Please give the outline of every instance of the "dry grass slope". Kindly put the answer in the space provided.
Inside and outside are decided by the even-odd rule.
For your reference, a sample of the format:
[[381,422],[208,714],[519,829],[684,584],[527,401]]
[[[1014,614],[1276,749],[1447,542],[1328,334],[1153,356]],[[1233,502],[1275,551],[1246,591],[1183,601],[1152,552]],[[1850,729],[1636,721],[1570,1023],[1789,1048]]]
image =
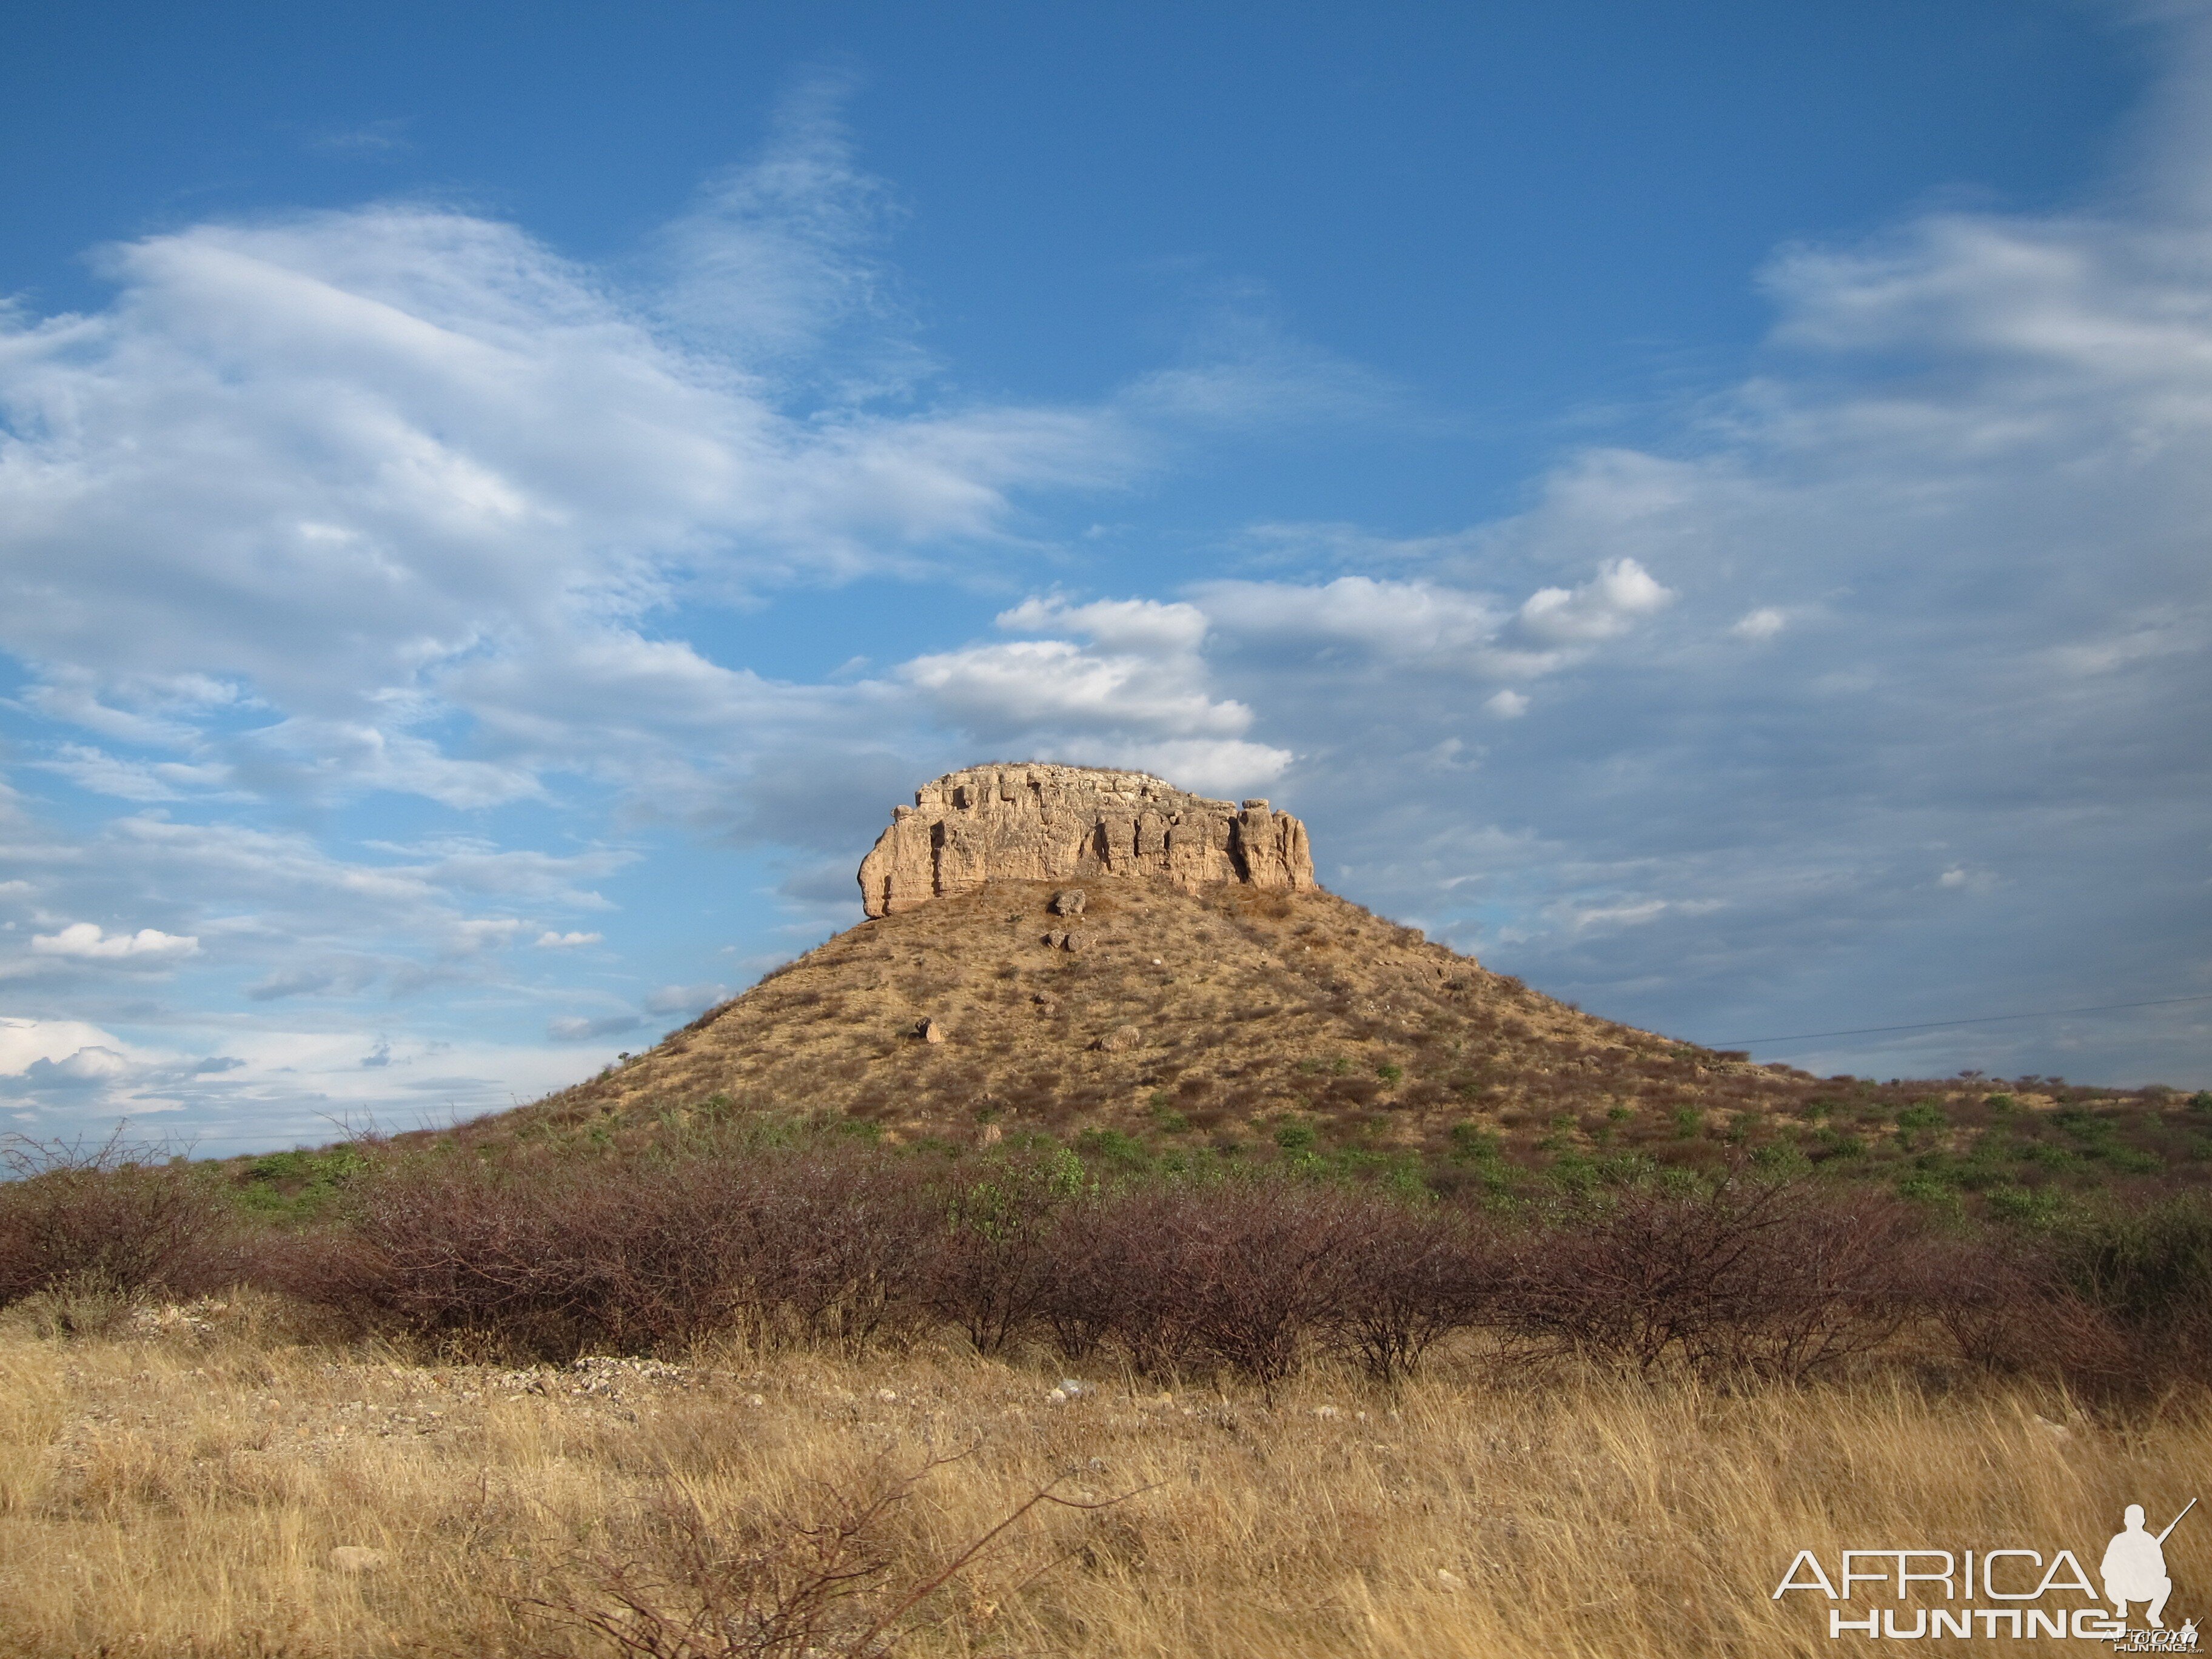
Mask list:
[[[1199,897],[1148,884],[1094,882],[1085,914],[1070,922],[1049,911],[1050,884],[1002,882],[842,933],[624,1066],[531,1108],[526,1119],[487,1119],[475,1133],[500,1134],[532,1124],[638,1130],[720,1106],[772,1109],[877,1121],[893,1139],[934,1136],[966,1143],[1000,1128],[1174,1127],[1194,1142],[1249,1137],[1284,1114],[1306,1115],[1376,1146],[1441,1148],[1451,1127],[1472,1119],[1511,1129],[1554,1111],[1600,1112],[1614,1104],[1782,1107],[1802,1097],[1810,1079],[1723,1057],[1577,1012],[1331,894],[1269,895],[1228,886]],[[918,1027],[933,1018],[946,1040],[922,1042]],[[1073,951],[1047,942],[1061,931],[1074,935]]]

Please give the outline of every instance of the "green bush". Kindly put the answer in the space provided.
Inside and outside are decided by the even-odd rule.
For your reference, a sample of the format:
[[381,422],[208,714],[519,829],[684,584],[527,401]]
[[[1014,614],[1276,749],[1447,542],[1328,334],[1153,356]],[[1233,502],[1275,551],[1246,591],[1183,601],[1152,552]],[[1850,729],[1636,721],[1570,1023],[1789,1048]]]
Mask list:
[[2202,1355],[2212,1347],[2212,1201],[2194,1193],[2131,1211],[2115,1210],[2098,1216],[2057,1240],[2059,1259],[2067,1279],[2083,1297],[2135,1337],[2154,1348]]
[[1088,1130],[1078,1137],[1077,1147],[1085,1158],[1119,1171],[1126,1172],[1144,1170],[1152,1164],[1151,1153],[1143,1143],[1121,1131],[1108,1127]]
[[1471,1121],[1463,1121],[1453,1126],[1449,1135],[1452,1158],[1457,1162],[1491,1162],[1498,1158],[1502,1150],[1500,1139],[1495,1133]]

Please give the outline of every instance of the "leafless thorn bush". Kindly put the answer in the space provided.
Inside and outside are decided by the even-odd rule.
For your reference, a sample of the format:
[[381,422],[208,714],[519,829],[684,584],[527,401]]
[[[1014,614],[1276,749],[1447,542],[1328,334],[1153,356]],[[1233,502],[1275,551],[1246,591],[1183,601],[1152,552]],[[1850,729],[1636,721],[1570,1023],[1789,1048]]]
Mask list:
[[222,1276],[228,1226],[220,1197],[182,1161],[171,1162],[167,1149],[125,1141],[120,1127],[102,1142],[41,1141],[14,1134],[0,1137],[0,1165],[9,1178],[0,1183],[0,1306],[37,1293],[56,1291],[125,1297],[156,1287],[188,1293]]
[[694,1504],[664,1509],[638,1547],[619,1553],[604,1551],[580,1562],[580,1589],[523,1602],[556,1622],[599,1635],[619,1651],[654,1659],[884,1659],[926,1624],[933,1601],[1024,1519],[1044,1505],[1087,1511],[1110,1508],[1137,1493],[1087,1501],[1065,1498],[1043,1486],[948,1558],[917,1572],[899,1571],[900,1551],[889,1532],[894,1513],[933,1473],[969,1453],[933,1455],[912,1472],[898,1472],[884,1461],[850,1486],[825,1485],[817,1512],[805,1516],[761,1513],[730,1528],[713,1525]]
[[1553,1224],[1519,1237],[1499,1318],[1504,1328],[1543,1345],[1626,1363],[1644,1372],[1673,1359],[1713,1376],[1753,1374],[1800,1380],[1886,1342],[1918,1308],[1908,1268],[1923,1225],[1893,1201],[1867,1195],[1844,1200],[1810,1193],[1799,1183],[1729,1176],[1700,1191],[1682,1194],[1645,1188],[1619,1190],[1575,1205]]

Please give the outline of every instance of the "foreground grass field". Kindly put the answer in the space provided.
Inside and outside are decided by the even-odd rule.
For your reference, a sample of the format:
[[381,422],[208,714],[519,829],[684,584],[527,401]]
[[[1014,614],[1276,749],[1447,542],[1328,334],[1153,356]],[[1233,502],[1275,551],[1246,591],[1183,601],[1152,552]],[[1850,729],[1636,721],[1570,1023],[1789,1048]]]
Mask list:
[[[1829,1636],[1818,1597],[1769,1595],[1800,1548],[1832,1564],[1844,1547],[2069,1547],[2091,1567],[2128,1502],[2171,1516],[2212,1467],[2212,1410],[2193,1392],[2098,1419],[2045,1384],[1916,1381],[1909,1365],[1810,1389],[1622,1379],[1572,1366],[1504,1365],[1472,1340],[1394,1389],[1321,1365],[1274,1392],[1157,1382],[972,1355],[941,1340],[855,1360],[801,1349],[757,1356],[727,1340],[682,1363],[599,1358],[536,1370],[416,1364],[397,1352],[306,1340],[277,1302],[250,1296],[177,1308],[19,1305],[0,1329],[0,1654],[581,1655],[624,1650],[579,1622],[630,1601],[680,1623],[716,1595],[805,1615],[807,1581],[851,1572],[811,1636],[695,1644],[621,1615],[634,1652],[844,1654],[877,1620],[913,1655],[1400,1656],[1780,1655],[1912,1650]],[[2169,1540],[2174,1622],[2212,1610],[2212,1523]],[[904,1614],[898,1605],[1042,1489],[1069,1503],[1036,1505]],[[2087,1651],[2084,1645],[1976,1638],[1948,1652]]]

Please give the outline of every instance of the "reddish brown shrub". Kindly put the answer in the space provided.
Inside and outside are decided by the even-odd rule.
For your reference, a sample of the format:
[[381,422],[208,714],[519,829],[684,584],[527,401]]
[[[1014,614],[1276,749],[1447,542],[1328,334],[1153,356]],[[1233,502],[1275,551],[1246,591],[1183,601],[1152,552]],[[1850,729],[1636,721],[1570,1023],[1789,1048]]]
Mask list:
[[1695,1194],[1673,1194],[1646,1189],[1613,1192],[1577,1205],[1516,1244],[1510,1285],[1498,1304],[1501,1324],[1540,1343],[1621,1359],[1646,1370],[1671,1358],[1716,1374],[1752,1373],[1802,1378],[1886,1341],[1917,1308],[1905,1268],[1919,1224],[1896,1203],[1863,1195],[1845,1200],[1815,1194],[1797,1184],[1728,1177]]
[[1255,1182],[1209,1189],[1159,1188],[1133,1193],[1101,1209],[1085,1236],[1085,1283],[1094,1301],[1090,1319],[1107,1329],[1142,1370],[1173,1374],[1202,1365],[1228,1365],[1269,1389],[1296,1370],[1304,1348],[1341,1310],[1341,1262],[1357,1224],[1357,1212],[1337,1191],[1284,1182]]
[[182,1164],[138,1162],[150,1154],[114,1139],[94,1147],[10,1137],[0,1140],[0,1164],[14,1178],[0,1182],[0,1305],[65,1284],[131,1293],[155,1287],[185,1294],[209,1287],[220,1277],[229,1228],[228,1214],[210,1185]]
[[1506,1276],[1506,1255],[1496,1231],[1464,1211],[1441,1206],[1418,1210],[1380,1194],[1364,1194],[1346,1200],[1346,1217],[1335,1264],[1337,1280],[1329,1332],[1337,1346],[1358,1356],[1370,1374],[1387,1383],[1413,1370],[1431,1346],[1453,1331],[1476,1324],[1490,1315]]
[[1929,1239],[1915,1252],[1910,1268],[1923,1306],[1956,1345],[1960,1357],[1974,1368],[2001,1373],[2048,1372],[2094,1390],[2110,1386],[2130,1373],[2135,1357],[2124,1334],[2106,1315],[2065,1283],[2060,1265],[2051,1251],[2016,1235],[1985,1233]]
[[563,1164],[519,1159],[504,1166],[457,1156],[391,1163],[362,1183],[345,1224],[295,1252],[284,1288],[373,1323],[392,1323],[426,1337],[469,1340],[540,1357],[562,1358],[590,1349],[635,1352],[678,1347],[742,1320],[763,1331],[861,1346],[915,1319],[928,1215],[911,1176],[866,1156],[821,1156]]

